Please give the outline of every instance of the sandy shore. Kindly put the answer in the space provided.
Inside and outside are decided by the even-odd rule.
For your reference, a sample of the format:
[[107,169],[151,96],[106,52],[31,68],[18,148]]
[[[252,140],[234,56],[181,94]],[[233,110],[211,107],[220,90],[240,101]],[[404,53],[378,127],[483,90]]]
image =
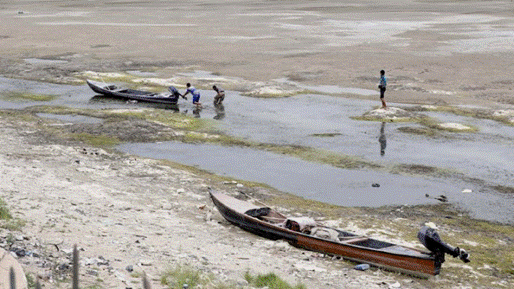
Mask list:
[[[372,3],[357,1],[174,1],[172,6],[169,1],[65,1],[37,2],[21,0],[0,4],[0,76],[54,82],[70,82],[85,71],[110,72],[149,71],[162,78],[172,78],[181,73],[200,70],[254,84],[275,85],[285,79],[308,85],[331,85],[376,90],[379,69],[385,69],[389,78],[387,100],[400,103],[474,105],[502,108],[513,106],[512,88],[514,71],[511,33],[513,24],[512,2],[480,2],[395,0]],[[0,197],[4,199],[15,219],[26,224],[0,230],[2,248],[19,248],[25,251],[19,261],[30,276],[38,276],[47,288],[68,288],[69,268],[72,247],[76,243],[81,249],[81,283],[102,288],[139,288],[142,272],[149,275],[153,288],[166,288],[159,282],[163,272],[179,265],[187,265],[206,274],[214,274],[217,280],[247,287],[243,275],[248,271],[254,274],[272,271],[293,284],[299,282],[310,288],[489,288],[506,288],[513,275],[501,272],[482,258],[483,266],[477,269],[450,260],[440,277],[422,280],[379,270],[353,271],[353,264],[293,248],[286,243],[269,241],[254,236],[226,223],[216,212],[207,196],[207,186],[234,194],[235,187],[209,175],[182,169],[157,161],[122,155],[50,136],[38,123],[5,113],[0,118]],[[421,220],[428,220],[436,214],[415,207],[408,215],[400,208],[372,216],[389,224],[377,223],[374,232],[393,231],[382,236],[402,242],[403,236],[393,226],[398,223],[410,229],[419,227]],[[481,234],[466,235],[461,224],[448,223],[445,230],[453,236],[469,236],[464,245],[480,248]],[[338,219],[344,229],[359,221],[360,217],[347,212],[348,216]],[[487,236],[499,240],[494,249],[512,246],[512,238]],[[274,193],[264,188],[247,189],[260,196]],[[376,98],[376,96],[340,94],[345,97]],[[454,214],[448,220],[461,220],[461,215]]]

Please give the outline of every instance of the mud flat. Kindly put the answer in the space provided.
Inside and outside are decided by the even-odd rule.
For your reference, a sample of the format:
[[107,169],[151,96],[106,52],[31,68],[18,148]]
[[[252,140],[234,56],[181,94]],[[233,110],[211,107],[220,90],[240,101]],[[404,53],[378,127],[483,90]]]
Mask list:
[[[388,101],[431,104],[514,105],[514,99],[511,92],[513,68],[506,59],[513,59],[511,30],[514,20],[510,13],[513,4],[508,1],[474,1],[470,2],[393,0],[388,2],[332,1],[281,1],[256,3],[252,1],[186,1],[169,3],[161,1],[127,2],[121,1],[65,1],[37,2],[22,0],[2,4],[0,12],[3,20],[0,26],[0,73],[6,76],[62,82],[75,73],[87,70],[109,72],[132,71],[150,72],[159,77],[171,77],[173,73],[200,70],[212,71],[221,76],[237,77],[271,86],[279,79],[287,79],[313,86],[327,85],[375,90],[379,69],[385,69],[390,83],[386,97]],[[376,96],[349,95],[348,96],[375,99]]]

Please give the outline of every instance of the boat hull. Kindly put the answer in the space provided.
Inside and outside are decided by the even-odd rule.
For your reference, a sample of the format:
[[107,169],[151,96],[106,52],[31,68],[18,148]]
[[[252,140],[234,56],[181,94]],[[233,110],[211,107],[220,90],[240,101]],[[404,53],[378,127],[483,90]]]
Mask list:
[[93,91],[97,93],[108,97],[122,99],[132,101],[163,104],[177,104],[177,99],[165,96],[159,96],[159,94],[153,92],[137,90],[119,88],[114,85],[111,85],[89,80],[86,80],[87,84]]
[[369,238],[361,238],[355,234],[335,229],[343,239],[348,238],[348,241],[332,241],[289,229],[243,213],[248,209],[257,208],[257,207],[223,194],[215,193],[211,193],[211,198],[214,204],[222,216],[231,223],[236,225],[247,231],[272,240],[283,239],[287,241],[292,245],[300,248],[323,253],[340,256],[346,259],[358,262],[367,263],[371,265],[389,270],[398,271],[412,275],[425,278],[439,274],[441,265],[431,253]]

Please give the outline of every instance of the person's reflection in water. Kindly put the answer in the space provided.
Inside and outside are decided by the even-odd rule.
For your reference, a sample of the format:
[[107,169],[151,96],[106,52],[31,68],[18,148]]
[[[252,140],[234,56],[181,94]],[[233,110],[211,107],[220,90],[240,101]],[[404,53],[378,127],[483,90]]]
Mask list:
[[196,106],[193,110],[192,112],[195,118],[200,118],[201,107],[200,106]]
[[385,128],[385,122],[382,122],[381,126],[379,139],[380,147],[380,155],[383,156],[385,155],[385,151],[387,142],[386,143]]
[[212,118],[219,120],[223,119],[225,116],[225,109],[223,105],[223,104],[219,103],[221,104],[215,104],[214,106],[216,115]]

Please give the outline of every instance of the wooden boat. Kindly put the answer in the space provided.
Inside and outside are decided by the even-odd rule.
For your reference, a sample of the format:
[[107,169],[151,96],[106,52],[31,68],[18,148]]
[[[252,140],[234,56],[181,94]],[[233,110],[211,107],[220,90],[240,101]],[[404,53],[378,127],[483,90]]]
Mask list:
[[167,104],[175,104],[178,102],[178,98],[173,96],[169,93],[158,93],[146,91],[130,89],[126,88],[121,88],[113,84],[107,84],[95,81],[90,80],[86,80],[87,84],[93,91],[97,93],[108,97],[117,98],[133,101],[154,103]]
[[248,231],[270,239],[284,239],[294,246],[331,255],[337,255],[356,262],[369,264],[374,266],[422,277],[427,277],[439,274],[446,253],[450,254],[455,257],[459,256],[464,262],[469,262],[468,255],[464,250],[452,247],[441,241],[438,234],[431,228],[423,227],[418,236],[422,242],[430,251],[424,251],[374,239],[348,232],[323,226],[300,218],[289,218],[271,208],[259,206],[221,193],[210,192],[213,203],[224,218],[230,222]]

